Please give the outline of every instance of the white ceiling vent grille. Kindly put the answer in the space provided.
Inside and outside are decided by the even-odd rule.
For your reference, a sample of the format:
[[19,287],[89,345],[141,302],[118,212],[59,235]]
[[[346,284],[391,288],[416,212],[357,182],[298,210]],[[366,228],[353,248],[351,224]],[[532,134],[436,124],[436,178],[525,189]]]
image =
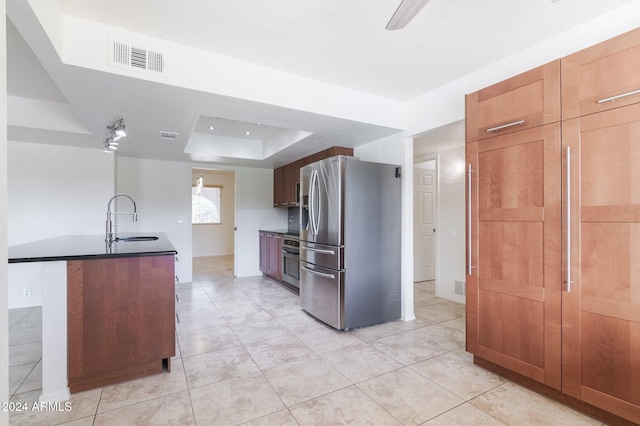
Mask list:
[[137,70],[152,71],[158,73],[164,73],[164,57],[162,53],[151,51],[143,48],[135,47],[119,42],[112,42],[112,51],[109,57],[110,59],[109,64],[115,66],[139,69]]
[[162,139],[169,140],[174,140],[178,137],[179,133],[170,132],[164,131],[160,131],[160,136]]

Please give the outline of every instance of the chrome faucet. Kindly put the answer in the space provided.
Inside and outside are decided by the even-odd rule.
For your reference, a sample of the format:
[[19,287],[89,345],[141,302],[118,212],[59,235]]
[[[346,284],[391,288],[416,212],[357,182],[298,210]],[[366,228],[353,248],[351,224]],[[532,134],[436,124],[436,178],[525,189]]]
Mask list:
[[[113,224],[113,215],[132,215],[133,222],[137,222],[137,212],[136,203],[130,195],[123,193],[118,193],[111,198],[108,203],[107,215],[106,226],[106,237],[105,241],[109,244],[111,244],[117,240],[117,236],[115,230],[115,226],[117,226]],[[122,196],[130,199],[133,204],[133,212],[111,212],[111,205],[114,199],[121,196]]]

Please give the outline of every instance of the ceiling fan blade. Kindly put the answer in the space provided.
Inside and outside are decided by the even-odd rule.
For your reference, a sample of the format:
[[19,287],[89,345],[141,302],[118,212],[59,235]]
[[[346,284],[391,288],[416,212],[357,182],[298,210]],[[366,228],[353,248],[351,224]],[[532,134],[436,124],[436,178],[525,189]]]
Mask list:
[[402,0],[400,4],[388,23],[385,28],[388,30],[396,30],[404,28],[420,11],[426,4],[430,0]]

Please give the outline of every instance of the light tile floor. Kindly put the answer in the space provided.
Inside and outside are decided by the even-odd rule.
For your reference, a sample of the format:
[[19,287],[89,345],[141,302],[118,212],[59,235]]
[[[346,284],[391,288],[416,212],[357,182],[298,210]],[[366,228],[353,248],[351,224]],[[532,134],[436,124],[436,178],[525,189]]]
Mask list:
[[[71,395],[71,411],[39,412],[10,412],[10,424],[73,425],[205,425],[339,425],[343,424],[402,425],[597,425],[601,423],[476,367],[464,349],[464,305],[435,297],[433,282],[416,283],[414,299],[417,320],[409,322],[399,321],[345,332],[334,331],[301,310],[297,295],[262,277],[235,279],[232,274],[232,257],[194,258],[194,282],[178,285],[176,357],[172,361],[172,372]],[[41,385],[41,310],[36,308],[10,310],[10,401],[31,404],[37,400]]]

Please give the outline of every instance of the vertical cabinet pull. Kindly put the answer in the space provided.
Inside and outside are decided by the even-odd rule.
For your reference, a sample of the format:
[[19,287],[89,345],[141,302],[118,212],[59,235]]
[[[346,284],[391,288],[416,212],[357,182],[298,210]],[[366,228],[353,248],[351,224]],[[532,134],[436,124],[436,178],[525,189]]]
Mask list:
[[472,276],[472,269],[474,268],[472,265],[472,166],[470,163],[468,166],[468,184],[467,188],[468,206],[467,211],[468,239],[467,243],[468,245],[467,274]]
[[567,205],[566,210],[566,214],[567,218],[566,223],[566,288],[567,292],[571,292],[571,286],[572,282],[571,277],[571,154],[570,147],[566,147],[566,201]]

